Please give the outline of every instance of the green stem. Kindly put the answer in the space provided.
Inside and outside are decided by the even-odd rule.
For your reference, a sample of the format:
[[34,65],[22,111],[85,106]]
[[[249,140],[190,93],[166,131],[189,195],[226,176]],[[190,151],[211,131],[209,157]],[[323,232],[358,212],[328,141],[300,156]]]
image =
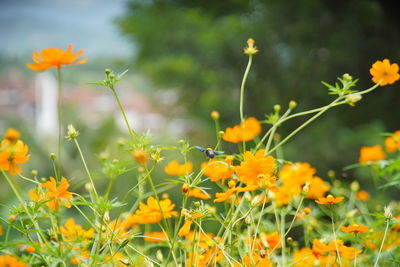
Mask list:
[[[244,113],[243,109],[244,95],[244,90],[246,81],[251,67],[252,61],[252,55],[249,55],[248,63],[242,80],[240,91],[240,112],[241,126],[244,127]],[[242,142],[243,148],[243,153],[246,149],[246,142],[244,141]]]
[[63,122],[62,101],[62,81],[61,68],[57,68],[57,75],[58,95],[58,156],[57,154],[58,160],[57,159],[58,165],[58,176],[56,173],[56,178],[61,177],[62,177],[62,152],[63,132]]
[[286,218],[285,210],[283,207],[281,210],[281,225],[280,230],[282,238],[281,237],[282,249],[281,247],[282,255],[282,266],[286,266],[286,251],[285,232],[285,223],[286,221],[285,216]]
[[387,234],[389,227],[390,221],[388,218],[386,221],[386,226],[384,234],[380,247],[376,260],[374,266],[375,267],[379,264],[378,263],[383,247],[384,243],[386,239]]
[[73,139],[75,143],[81,158],[83,164],[86,172],[88,176],[94,192],[95,192],[96,199],[98,197],[96,189],[90,172],[88,168],[84,157],[82,151],[78,142],[76,138],[74,139]]
[[335,226],[334,221],[333,208],[334,207],[330,207],[331,209],[331,215],[332,229],[334,238],[335,246],[337,254],[337,258],[338,260],[339,266],[342,266],[340,253],[339,250],[337,243],[337,239]]
[[37,232],[37,235],[39,243],[43,246],[43,243],[45,239],[41,235],[41,230],[38,224],[34,219],[32,215],[29,211],[24,202],[20,194],[14,185],[11,180],[6,173],[2,170],[2,173],[3,175],[6,179],[12,189],[18,200],[23,207],[28,216],[29,217]]
[[121,103],[120,99],[114,87],[110,87],[115,97],[119,107],[124,119],[126,125],[132,140],[135,144],[135,137],[137,138],[138,136],[136,132],[132,130],[132,129],[129,123],[123,107]]

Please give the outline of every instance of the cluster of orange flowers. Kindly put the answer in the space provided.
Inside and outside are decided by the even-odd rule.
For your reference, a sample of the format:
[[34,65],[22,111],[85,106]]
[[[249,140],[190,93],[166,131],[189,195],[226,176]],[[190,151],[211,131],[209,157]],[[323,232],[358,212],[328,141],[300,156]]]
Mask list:
[[13,129],[8,129],[5,135],[5,139],[1,141],[0,148],[0,170],[6,171],[12,175],[20,174],[22,170],[19,165],[27,162],[30,156],[28,153],[28,147],[23,141],[19,139],[21,135],[17,130]]
[[[377,145],[373,146],[365,146],[360,149],[359,163],[363,163],[373,162],[377,161],[384,160],[386,157],[385,153],[381,145]],[[393,135],[386,138],[384,144],[385,144],[385,148],[387,152],[391,153],[399,151],[400,147],[400,130],[393,132]]]
[[250,117],[245,120],[244,123],[242,123],[231,128],[229,127],[226,129],[223,138],[223,140],[233,143],[237,143],[245,141],[249,141],[253,139],[261,133],[262,128],[260,123],[256,118]]

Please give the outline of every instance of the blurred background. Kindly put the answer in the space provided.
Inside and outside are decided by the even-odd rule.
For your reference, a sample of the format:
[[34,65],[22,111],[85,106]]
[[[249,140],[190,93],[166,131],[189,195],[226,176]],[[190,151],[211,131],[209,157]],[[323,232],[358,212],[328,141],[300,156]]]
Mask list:
[[[239,88],[248,57],[242,53],[248,37],[253,37],[260,52],[255,55],[245,94],[245,113],[261,120],[272,111],[273,105],[280,104],[284,110],[290,100],[295,100],[300,111],[322,106],[333,100],[320,81],[332,83],[345,72],[360,79],[356,87],[362,90],[373,85],[368,69],[375,61],[387,58],[394,62],[400,62],[400,3],[394,0],[325,1],[315,0],[282,1],[278,0],[230,0],[222,1],[200,0],[67,0],[0,0],[0,133],[4,132],[9,126],[23,131],[23,138],[30,146],[31,161],[24,168],[28,174],[32,168],[38,169],[41,177],[52,175],[48,153],[54,152],[57,133],[56,109],[54,96],[55,80],[54,69],[39,74],[26,68],[25,64],[31,62],[32,51],[50,47],[67,48],[68,44],[85,51],[83,57],[89,59],[85,65],[63,67],[65,123],[73,123],[81,133],[80,139],[92,169],[101,166],[97,156],[106,150],[117,155],[116,149],[110,149],[109,145],[116,147],[120,139],[127,136],[122,119],[111,92],[104,88],[88,84],[104,79],[104,68],[110,68],[117,72],[130,70],[117,89],[133,128],[140,132],[152,131],[155,143],[177,144],[179,139],[186,139],[192,144],[210,146],[215,145],[214,124],[209,115],[212,110],[220,111],[222,128],[239,123]],[[358,151],[362,145],[383,144],[382,132],[392,132],[399,129],[400,92],[398,84],[385,86],[364,97],[355,107],[343,106],[330,111],[289,142],[283,151],[287,161],[309,161],[318,170],[317,175],[325,178],[328,170],[334,170],[340,178],[350,181],[356,177],[365,189],[369,189],[368,175],[343,172],[343,167],[358,161]],[[72,144],[65,143],[70,158],[67,176],[79,178],[83,170]],[[303,122],[300,118],[278,130],[283,137]],[[1,196],[8,196],[8,186],[1,186]],[[226,152],[235,152],[235,146],[224,144]],[[193,152],[189,156],[199,164],[199,154]],[[117,156],[130,160],[130,154]],[[161,181],[165,176],[161,169],[159,176]],[[132,174],[127,174],[123,179],[129,180]],[[174,159],[174,154],[164,162]]]

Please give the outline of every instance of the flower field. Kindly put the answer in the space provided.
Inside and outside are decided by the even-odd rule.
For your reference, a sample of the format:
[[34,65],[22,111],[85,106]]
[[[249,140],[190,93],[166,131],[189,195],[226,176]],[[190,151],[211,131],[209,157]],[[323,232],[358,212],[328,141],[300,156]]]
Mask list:
[[[356,79],[346,72],[333,85],[324,81],[322,86],[331,99],[330,104],[303,111],[295,100],[265,108],[266,118],[257,118],[246,114],[246,84],[253,62],[259,50],[254,40],[249,38],[243,51],[248,60],[244,70],[237,106],[237,124],[223,127],[219,121],[224,114],[210,110],[209,122],[214,124],[215,134],[214,144],[193,144],[190,136],[176,141],[174,145],[155,143],[150,134],[136,132],[132,126],[136,123],[128,119],[116,85],[130,73],[125,72],[118,74],[106,68],[102,81],[90,83],[113,95],[124,120],[127,132],[126,141],[107,144],[116,152],[114,157],[88,154],[80,142],[81,134],[75,126],[80,122],[65,121],[62,108],[63,70],[68,65],[84,64],[87,60],[82,49],[75,53],[71,44],[66,51],[60,48],[48,48],[33,53],[32,62],[26,66],[34,72],[55,71],[58,79],[58,144],[49,156],[53,175],[41,178],[39,170],[25,169],[26,162],[41,155],[30,154],[29,143],[24,141],[19,129],[10,128],[4,132],[0,148],[0,166],[2,186],[13,192],[15,206],[0,203],[5,211],[0,217],[0,266],[235,266],[258,267],[281,266],[305,267],[322,266],[400,266],[400,203],[394,200],[372,206],[371,198],[382,199],[388,189],[400,190],[400,131],[382,134],[380,144],[360,147],[358,162],[350,162],[342,168],[349,171],[362,170],[368,173],[370,183],[374,183],[374,191],[367,192],[357,180],[344,180],[332,171],[325,178],[309,163],[300,158],[284,158],[284,147],[295,135],[301,135],[304,128],[318,124],[320,117],[336,107],[349,105],[357,109],[357,103],[370,94],[384,94],[386,90],[397,90],[399,78],[399,66],[388,59],[379,60],[364,68],[371,76],[371,88],[358,88]],[[68,158],[64,156],[67,145],[73,148],[80,162],[82,177],[65,177]],[[123,174],[129,174],[132,179],[123,191],[113,191]],[[288,135],[280,135],[279,130],[282,125],[291,125],[294,119],[302,121]],[[93,168],[88,162],[94,157],[99,157],[102,164],[101,170]],[[80,66],[68,66],[73,72]],[[21,182],[28,183],[29,187],[20,186]],[[200,165],[188,158],[197,158]],[[155,177],[161,171],[164,177]]]

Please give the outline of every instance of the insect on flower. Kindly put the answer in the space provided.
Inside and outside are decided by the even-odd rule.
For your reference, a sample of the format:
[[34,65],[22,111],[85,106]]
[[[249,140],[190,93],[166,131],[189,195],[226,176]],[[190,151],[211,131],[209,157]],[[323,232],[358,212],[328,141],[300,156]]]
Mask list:
[[216,151],[210,148],[204,148],[199,146],[195,146],[199,151],[204,152],[206,156],[210,158],[214,158],[217,154],[218,155],[224,154],[224,151]]

